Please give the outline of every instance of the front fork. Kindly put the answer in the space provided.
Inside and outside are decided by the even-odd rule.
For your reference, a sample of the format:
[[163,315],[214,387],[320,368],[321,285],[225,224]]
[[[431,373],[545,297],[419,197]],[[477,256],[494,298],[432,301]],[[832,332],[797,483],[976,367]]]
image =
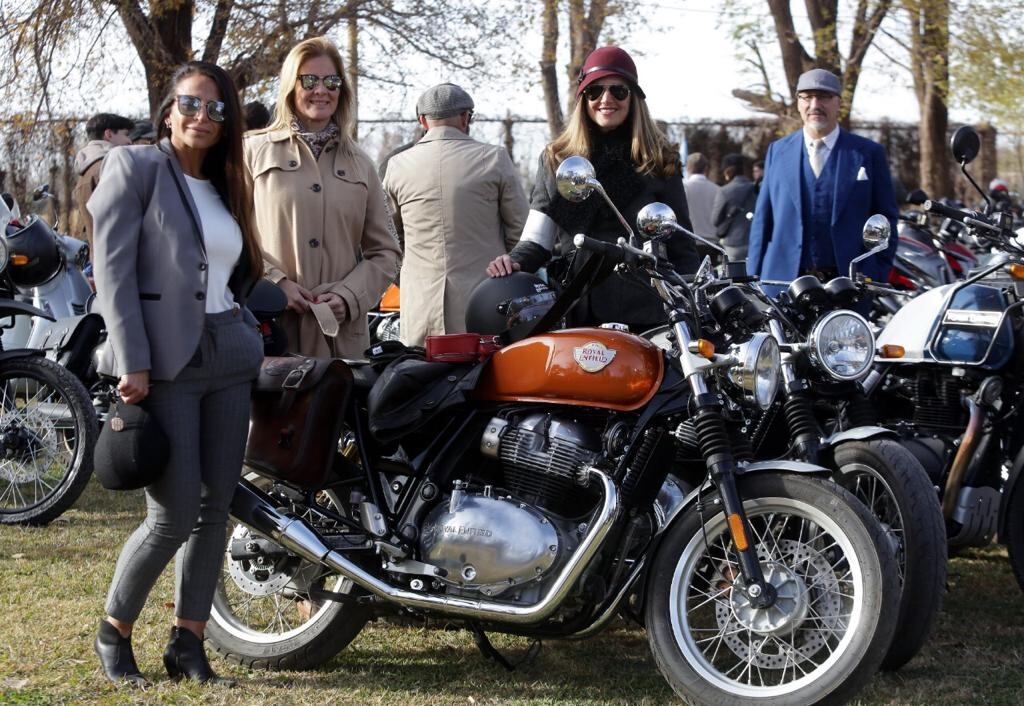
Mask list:
[[669,317],[681,352],[680,359],[684,374],[689,382],[696,406],[694,420],[696,433],[707,467],[723,501],[723,509],[734,545],[737,551],[746,593],[755,608],[766,608],[775,603],[776,589],[765,580],[756,549],[747,539],[752,535],[736,482],[736,467],[728,433],[717,396],[709,391],[702,372],[695,368],[686,352],[690,349],[692,339],[681,313],[675,312]]

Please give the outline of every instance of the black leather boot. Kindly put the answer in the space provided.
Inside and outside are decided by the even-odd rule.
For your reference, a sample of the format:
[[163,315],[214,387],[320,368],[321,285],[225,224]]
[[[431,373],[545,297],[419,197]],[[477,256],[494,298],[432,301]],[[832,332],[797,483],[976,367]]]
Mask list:
[[235,681],[220,677],[214,673],[207,659],[202,640],[189,629],[175,626],[171,628],[170,638],[163,655],[163,660],[167,671],[171,678],[177,680],[184,677],[195,681],[229,687],[235,686]]
[[111,624],[105,620],[101,620],[99,629],[94,642],[94,649],[99,657],[105,676],[116,685],[122,685],[127,684],[135,687],[146,688],[150,685],[137,666],[132,649],[130,637],[122,637],[119,631]]

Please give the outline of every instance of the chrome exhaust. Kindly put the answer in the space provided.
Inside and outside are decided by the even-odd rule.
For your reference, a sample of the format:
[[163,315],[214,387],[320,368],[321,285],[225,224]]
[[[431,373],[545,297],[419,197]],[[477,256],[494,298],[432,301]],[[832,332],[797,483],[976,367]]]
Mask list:
[[394,586],[368,572],[326,544],[319,534],[302,519],[278,511],[267,496],[246,480],[241,480],[236,489],[230,512],[234,519],[273,539],[286,548],[305,559],[325,566],[373,594],[402,606],[453,614],[469,618],[517,624],[530,624],[539,622],[550,616],[562,602],[602,544],[620,512],[621,508],[615,486],[606,473],[588,466],[589,477],[601,485],[603,493],[603,503],[581,543],[541,600],[531,606],[520,606],[488,600],[478,600],[452,596],[433,596]]

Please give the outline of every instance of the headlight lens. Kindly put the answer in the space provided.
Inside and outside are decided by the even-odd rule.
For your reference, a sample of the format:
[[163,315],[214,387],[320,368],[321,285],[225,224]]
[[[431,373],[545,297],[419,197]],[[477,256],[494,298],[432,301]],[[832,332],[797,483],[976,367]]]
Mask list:
[[839,380],[857,380],[866,376],[869,371],[873,360],[875,345],[875,338],[867,322],[859,315],[851,311],[842,310],[829,313],[820,319],[811,330],[809,343],[811,358],[815,365]]
[[778,343],[767,333],[757,333],[746,343],[732,346],[730,353],[741,363],[728,369],[728,378],[741,389],[747,401],[755,403],[762,409],[770,407],[775,398],[780,380],[781,358]]

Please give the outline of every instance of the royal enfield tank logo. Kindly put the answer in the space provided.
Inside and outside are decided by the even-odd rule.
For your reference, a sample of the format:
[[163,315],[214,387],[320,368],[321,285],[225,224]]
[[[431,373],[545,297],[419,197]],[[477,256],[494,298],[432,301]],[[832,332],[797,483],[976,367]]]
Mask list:
[[616,354],[615,349],[610,349],[598,342],[590,342],[582,346],[574,349],[574,358],[578,365],[585,371],[591,373],[599,372],[609,365],[613,360]]

